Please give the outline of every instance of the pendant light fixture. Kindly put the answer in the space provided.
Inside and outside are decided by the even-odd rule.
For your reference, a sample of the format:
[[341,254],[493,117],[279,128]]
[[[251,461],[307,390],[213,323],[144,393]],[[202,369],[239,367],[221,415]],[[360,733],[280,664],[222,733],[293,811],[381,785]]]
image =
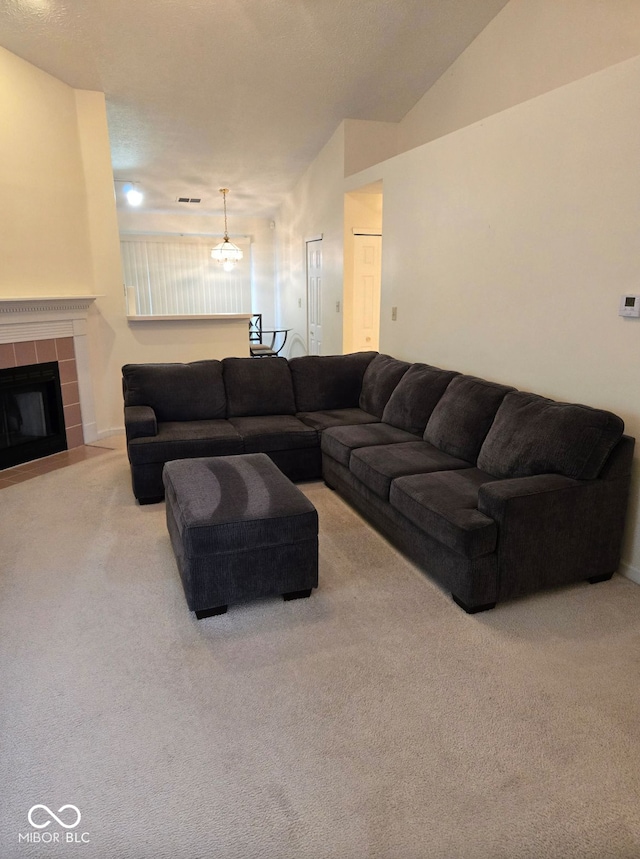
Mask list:
[[224,215],[224,237],[223,241],[214,247],[211,252],[211,257],[216,261],[222,263],[225,271],[230,271],[234,268],[235,264],[243,258],[243,251],[237,246],[229,240],[227,224],[226,195],[230,189],[223,188],[219,191],[223,195]]

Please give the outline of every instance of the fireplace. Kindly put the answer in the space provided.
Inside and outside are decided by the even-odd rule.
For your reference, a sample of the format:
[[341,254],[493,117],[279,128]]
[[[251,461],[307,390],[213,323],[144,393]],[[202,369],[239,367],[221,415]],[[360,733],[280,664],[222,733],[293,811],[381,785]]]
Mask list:
[[[35,365],[57,364],[64,416],[60,427],[55,427],[55,413],[60,403],[54,395],[54,416],[44,423],[45,435],[15,443],[16,439],[9,430],[0,446],[0,468],[49,455],[53,452],[73,448],[95,441],[98,437],[93,399],[93,385],[90,367],[88,344],[88,311],[97,296],[56,296],[0,298],[0,370],[21,372]],[[40,413],[39,397],[22,397],[23,404],[29,401],[36,414]],[[43,404],[48,406],[52,399],[46,388],[41,394]],[[39,433],[43,433],[42,420],[36,428]],[[16,410],[12,403],[8,410]]]
[[67,449],[63,403],[58,362],[54,361],[0,370],[0,470]]

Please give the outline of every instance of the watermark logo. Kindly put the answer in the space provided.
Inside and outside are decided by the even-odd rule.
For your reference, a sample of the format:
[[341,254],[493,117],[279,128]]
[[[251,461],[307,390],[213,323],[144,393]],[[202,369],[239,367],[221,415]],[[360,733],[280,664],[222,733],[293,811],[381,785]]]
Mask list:
[[[18,834],[18,843],[59,844],[75,845],[88,844],[90,840],[88,832],[70,831],[77,829],[82,818],[81,812],[77,806],[70,804],[63,805],[55,812],[44,804],[35,804],[29,810],[27,816],[28,821],[33,830]],[[62,829],[62,831],[57,830],[56,825]]]
[[46,805],[38,804],[33,806],[28,813],[28,820],[32,827],[39,829],[43,829],[49,826],[52,820],[47,820],[43,823],[36,823],[33,818],[34,811],[41,809],[43,810],[64,829],[74,829],[79,825],[81,818],[81,814],[79,810],[76,806],[69,804],[62,806],[58,811],[58,815],[70,808],[75,813],[76,817],[74,822],[70,823],[66,823],[60,818],[50,809]]

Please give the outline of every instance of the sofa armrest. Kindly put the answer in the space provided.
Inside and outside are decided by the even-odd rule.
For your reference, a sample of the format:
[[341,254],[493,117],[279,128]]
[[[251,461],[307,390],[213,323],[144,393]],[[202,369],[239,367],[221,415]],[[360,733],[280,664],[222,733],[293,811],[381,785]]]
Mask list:
[[566,489],[580,485],[580,481],[557,474],[544,474],[527,477],[505,479],[483,484],[480,488],[478,498],[478,509],[496,521],[503,521],[507,513],[507,505],[512,502],[530,497]]
[[157,422],[154,410],[149,406],[125,406],[124,410],[126,437],[128,442],[136,438],[153,436],[157,435]]
[[615,572],[619,564],[629,485],[629,478],[613,479],[577,480],[554,474],[545,474],[528,477],[500,480],[480,486],[477,508],[496,522],[498,527],[498,599],[504,599],[547,588],[609,575]]

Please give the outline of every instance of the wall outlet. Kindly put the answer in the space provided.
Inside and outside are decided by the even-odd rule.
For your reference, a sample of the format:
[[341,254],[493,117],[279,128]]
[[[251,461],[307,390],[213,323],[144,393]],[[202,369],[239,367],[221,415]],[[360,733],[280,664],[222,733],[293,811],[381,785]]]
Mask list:
[[391,320],[393,321],[397,321],[397,306],[393,306],[391,309]]

